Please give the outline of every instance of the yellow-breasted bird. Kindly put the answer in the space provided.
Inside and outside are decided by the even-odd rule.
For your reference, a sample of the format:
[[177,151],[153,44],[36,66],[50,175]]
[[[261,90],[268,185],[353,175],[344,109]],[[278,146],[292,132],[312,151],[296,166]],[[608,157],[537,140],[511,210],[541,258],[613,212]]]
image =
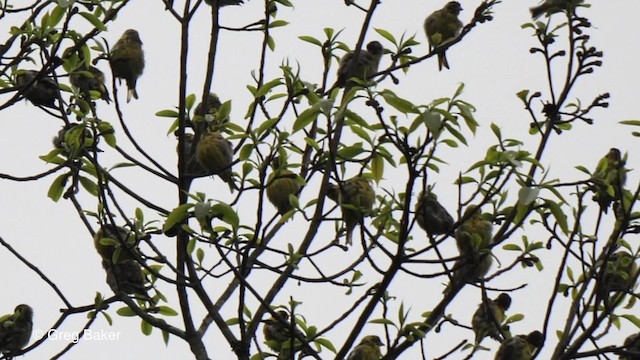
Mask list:
[[495,356],[495,360],[530,360],[535,350],[543,345],[544,339],[543,335],[538,331],[534,331],[526,335],[518,335],[503,341]]
[[566,10],[571,11],[579,4],[583,2],[583,0],[545,0],[540,4],[534,7],[530,8],[531,15],[534,20],[541,16],[543,14],[549,15]]
[[90,102],[92,99],[90,92],[94,91],[99,93],[101,99],[109,103],[110,99],[109,94],[105,85],[105,77],[103,72],[94,66],[83,66],[70,74],[69,78],[71,85],[76,86],[86,101]]
[[14,314],[7,314],[1,317],[0,318],[0,352],[6,355],[10,358],[10,355],[23,349],[28,343],[31,336],[33,325],[33,310],[29,305],[21,304],[15,307]]
[[30,70],[25,70],[16,75],[16,86],[22,88],[27,86],[32,83],[29,87],[25,89],[23,93],[24,97],[35,105],[56,109],[55,101],[59,96],[59,88],[54,79],[50,77],[43,76],[34,81],[39,73],[38,71]]
[[196,158],[200,165],[213,175],[217,175],[228,184],[231,192],[237,189],[231,168],[233,160],[233,150],[231,142],[226,139],[218,132],[214,132],[203,135],[199,140],[196,146]]
[[[481,210],[478,206],[470,205],[466,209],[462,218],[463,221],[455,233],[456,242],[461,258],[454,263],[454,272],[451,285],[462,283],[473,283],[485,276],[492,264],[492,256],[489,249],[491,244],[493,227],[491,222],[482,218]],[[444,292],[448,292],[449,286]]]
[[488,336],[496,340],[500,341],[501,337],[501,333],[498,328],[504,321],[507,318],[505,313],[509,308],[511,304],[511,297],[506,293],[502,293],[494,300],[489,299],[485,302],[481,303],[478,307],[472,318],[472,328],[475,334],[475,341],[476,345],[480,343],[484,337]]
[[436,194],[429,190],[426,192],[421,192],[415,207],[416,220],[419,226],[426,231],[430,237],[437,235],[449,233],[453,227],[454,221],[452,217],[442,205],[438,202]]
[[[303,348],[302,341],[306,341],[306,337],[304,333],[297,328],[294,323],[289,322],[289,314],[285,311],[281,310],[277,312],[277,318],[272,316],[272,317],[263,321],[263,332],[267,346],[277,353],[278,351],[278,359],[286,360],[291,358],[291,348],[295,352]],[[303,349],[303,354],[307,351],[312,351],[309,349],[307,350]]]
[[379,337],[375,335],[368,335],[363,338],[358,345],[354,347],[352,351],[347,358],[347,360],[377,360],[381,359],[382,355],[380,349],[380,347],[384,345]]
[[631,335],[626,338],[623,345],[625,347],[625,351],[629,354],[624,354],[619,356],[619,360],[640,360],[640,333],[636,333]]
[[136,90],[136,86],[137,80],[143,72],[145,64],[144,55],[142,48],[142,42],[137,31],[132,29],[128,29],[123,34],[110,51],[109,60],[114,77],[125,80],[128,88],[127,98],[127,102],[131,101],[131,97],[138,99],[138,94]]
[[122,227],[107,224],[101,227],[94,236],[94,245],[98,253],[102,259],[102,265],[107,275],[106,282],[117,295],[121,292],[132,295],[139,295],[141,299],[148,300],[151,304],[155,301],[147,294],[147,279],[141,266],[135,258],[133,254],[138,252],[138,240],[134,233]]
[[289,201],[290,195],[296,195],[300,189],[301,185],[296,174],[282,166],[281,165],[279,159],[275,157],[271,164],[273,168],[273,172],[269,176],[267,180],[266,194],[268,199],[277,209],[278,213],[282,215],[293,209],[293,207]]
[[348,79],[356,78],[364,82],[366,82],[369,77],[377,72],[380,61],[383,54],[383,46],[377,41],[372,41],[367,44],[366,49],[361,49],[356,60],[354,57],[355,53],[351,51],[344,55],[340,60],[337,73],[337,80],[332,88],[339,87],[346,87],[347,90],[356,84]]
[[607,154],[599,160],[598,164],[590,180],[595,184],[594,188],[595,194],[593,198],[600,206],[603,212],[607,213],[608,208],[612,201],[621,199],[622,195],[622,190],[626,182],[626,176],[625,161],[622,159],[620,150],[616,148],[611,148]]
[[[458,18],[459,13],[463,10],[459,2],[455,1],[450,1],[441,9],[434,12],[427,17],[424,22],[424,29],[429,43],[429,47],[431,51],[435,48],[453,39],[459,35],[463,25]],[[438,53],[438,65],[440,71],[444,67],[449,69],[449,65],[447,60],[445,51]]]
[[356,176],[338,185],[329,184],[327,196],[341,206],[343,219],[346,227],[346,245],[352,245],[352,234],[357,224],[361,222],[363,218],[371,212],[375,199],[375,193],[369,181],[361,176]]

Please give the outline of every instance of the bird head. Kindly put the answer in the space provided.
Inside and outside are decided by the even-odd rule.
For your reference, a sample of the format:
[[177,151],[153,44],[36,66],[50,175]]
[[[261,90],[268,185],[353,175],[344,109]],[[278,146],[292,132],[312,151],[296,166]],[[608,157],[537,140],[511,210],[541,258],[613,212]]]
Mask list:
[[142,44],[142,42],[137,31],[133,29],[127,29],[122,36],[123,38],[129,42],[134,42],[140,44]]
[[29,305],[23,304],[21,304],[15,307],[14,313],[18,315],[16,316],[19,318],[31,320],[33,316],[33,310]]
[[457,16],[463,9],[462,8],[459,2],[455,1],[448,2],[445,6],[446,11]]
[[364,344],[372,346],[383,346],[384,344],[378,336],[374,335],[367,335],[369,336],[365,336],[361,341],[360,344]]
[[366,47],[368,52],[372,54],[373,55],[382,55],[383,51],[383,46],[377,41],[372,41],[368,43]]
[[512,301],[511,297],[506,293],[501,293],[494,301],[499,307],[505,310],[509,310]]
[[536,330],[530,333],[526,336],[526,341],[537,348],[539,348],[543,345],[544,341],[544,337],[542,333]]

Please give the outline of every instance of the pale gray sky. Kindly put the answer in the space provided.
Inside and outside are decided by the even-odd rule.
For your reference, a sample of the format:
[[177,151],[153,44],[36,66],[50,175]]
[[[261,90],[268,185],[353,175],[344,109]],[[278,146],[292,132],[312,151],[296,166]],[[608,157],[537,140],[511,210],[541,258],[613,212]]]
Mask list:
[[[394,86],[388,78],[377,88],[388,88],[416,103],[424,104],[441,97],[450,97],[461,81],[467,86],[462,97],[477,107],[476,117],[481,125],[470,146],[438,153],[451,164],[433,178],[442,202],[453,214],[457,196],[452,184],[458,173],[484,156],[484,149],[495,141],[488,124],[498,124],[506,137],[522,139],[527,150],[534,151],[538,138],[527,134],[529,119],[515,93],[525,88],[547,94],[542,58],[529,54],[529,48],[537,45],[530,31],[519,27],[529,20],[528,8],[536,1],[505,1],[495,7],[494,21],[478,26],[467,38],[447,51],[452,70],[438,73],[435,57],[412,67],[408,74],[396,73],[401,83]],[[591,44],[605,53],[603,66],[590,76],[581,78],[573,97],[589,103],[598,93],[611,92],[610,108],[595,111],[596,125],[575,123],[576,129],[552,140],[543,158],[551,177],[561,177],[566,181],[585,178],[574,166],[582,164],[591,170],[612,145],[629,152],[629,186],[638,184],[638,140],[630,135],[630,128],[617,123],[621,120],[640,118],[638,111],[640,73],[637,66],[640,2],[634,0],[596,1],[591,8],[581,12],[592,20]],[[91,304],[96,290],[111,295],[89,235],[68,202],[54,203],[45,197],[52,177],[40,182],[18,183],[2,181],[0,215],[4,219],[0,235],[56,282],[75,305]],[[133,1],[102,36],[112,45],[128,27],[138,29],[145,48],[146,68],[137,85],[141,100],[124,103],[126,92],[122,86],[118,92],[127,125],[140,142],[161,164],[172,169],[176,162],[174,137],[165,135],[171,120],[155,117],[155,112],[177,106],[178,81],[179,27],[159,1]],[[289,26],[272,30],[277,46],[267,61],[267,79],[279,76],[279,64],[285,59],[300,66],[303,80],[317,83],[321,80],[319,48],[296,38],[302,34],[324,39],[323,28],[344,29],[340,39],[353,47],[364,15],[341,0],[297,0],[294,9],[279,11],[278,18],[291,22]],[[51,141],[61,124],[24,100],[3,112],[5,130],[0,136],[5,156],[0,172],[22,177],[51,168],[37,157],[51,151]],[[116,316],[117,305],[112,307],[113,327],[100,318],[91,329],[119,333],[117,341],[83,341],[66,355],[67,359],[191,358],[187,344],[173,337],[166,348],[158,331],[148,338],[139,332],[139,319]],[[222,32],[213,88],[223,100],[233,99],[232,121],[244,126],[243,116],[252,99],[245,85],[252,83],[251,72],[257,68],[261,32]],[[3,281],[4,291],[0,312],[9,312],[18,303],[30,303],[35,310],[34,327],[45,332],[57,317],[61,303],[42,280],[5,250],[0,248],[0,268],[7,275]],[[512,333],[524,333],[540,328],[555,270],[555,253],[561,251],[559,247],[543,252],[545,272],[518,269],[508,278],[494,284],[509,287],[527,283],[528,287],[512,294],[514,301],[510,314],[525,313],[526,319],[511,326]],[[422,23],[427,14],[441,7],[446,1],[424,0],[382,0],[371,25],[391,31],[396,37],[414,35],[422,43],[413,54],[421,57],[427,50]],[[298,309],[312,325],[323,328],[361,294],[344,295],[344,290],[292,284],[275,301],[285,305],[290,294],[303,303]],[[402,298],[405,309],[410,309],[413,322],[439,302],[443,279],[418,281],[400,276],[390,289],[397,298],[390,313],[395,314]],[[203,7],[193,23],[189,60],[189,93],[201,94],[208,47],[209,9]],[[140,179],[138,170],[126,169],[118,171],[141,194],[170,209],[177,200],[176,189],[153,179]],[[427,359],[443,355],[462,339],[473,339],[471,332],[446,325],[441,334],[430,334],[425,341]],[[238,27],[261,18],[263,1],[251,0],[242,7],[225,7],[221,12],[221,25]],[[467,287],[446,311],[467,326],[480,300],[478,289]],[[214,326],[204,336],[212,359],[234,359],[229,347]],[[28,359],[48,358],[66,346],[67,341],[51,339],[24,357]],[[299,215],[285,227],[276,241],[284,246],[307,228]],[[560,323],[548,330],[546,347],[539,359],[547,358],[555,342],[555,330],[562,325],[564,307],[561,303],[557,310]],[[193,190],[212,192],[221,185],[220,179],[198,179]],[[605,343],[619,343],[634,330],[625,323],[621,332],[614,328]],[[403,178],[387,167],[384,184],[401,191]],[[99,115],[120,129],[113,109],[100,102]],[[466,24],[480,0],[463,1],[461,18]],[[325,335],[339,348],[349,323]],[[82,314],[65,323],[60,330],[67,333],[82,329]],[[484,343],[493,350],[476,354],[475,359],[492,359],[498,343],[485,339]],[[336,267],[348,262],[348,254],[334,252],[325,260],[336,262]],[[9,27],[20,22],[10,15],[0,25],[0,33],[6,36]],[[369,324],[363,334],[385,335],[380,325]],[[366,40],[379,40],[387,47],[391,46],[370,28]],[[403,359],[418,359],[419,346],[403,354]],[[172,248],[173,239],[156,237],[160,247]],[[95,210],[94,199],[82,196],[87,210]],[[325,225],[321,236],[334,237],[333,226]],[[527,234],[531,240],[546,241],[546,234]],[[313,197],[314,191],[302,192],[302,205]],[[114,163],[124,160],[106,153],[101,156]],[[366,267],[361,270],[375,283],[375,273]],[[86,28],[86,22],[79,17],[71,26]],[[412,235],[421,242],[425,234],[416,228]],[[252,194],[242,199],[241,205],[251,205]],[[110,79],[106,62],[98,64]],[[390,57],[383,57],[381,68],[390,64]],[[235,309],[231,304],[224,313],[230,316]],[[124,203],[132,209],[138,205],[128,200]],[[159,219],[151,210],[146,219]],[[132,149],[122,136],[120,145]],[[455,255],[453,241],[446,250]],[[467,354],[457,353],[449,358],[458,359]],[[219,283],[211,292],[224,288],[224,283]],[[175,298],[167,286],[163,293]],[[330,353],[323,351],[322,358],[331,358]],[[399,121],[411,121],[400,114]],[[387,106],[386,115],[394,112]]]

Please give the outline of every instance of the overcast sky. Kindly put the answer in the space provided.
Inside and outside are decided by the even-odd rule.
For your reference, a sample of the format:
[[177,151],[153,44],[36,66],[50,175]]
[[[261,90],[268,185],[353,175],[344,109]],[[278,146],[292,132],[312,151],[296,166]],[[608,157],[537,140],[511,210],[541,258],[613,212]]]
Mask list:
[[[438,72],[435,57],[412,67],[407,75],[397,72],[400,83],[394,86],[388,77],[378,88],[388,88],[420,105],[452,94],[462,81],[466,86],[462,98],[477,107],[476,117],[481,126],[469,147],[441,153],[450,165],[434,176],[441,200],[453,214],[458,197],[452,184],[458,174],[483,156],[487,145],[496,143],[488,124],[496,123],[505,136],[525,140],[524,149],[534,152],[538,137],[527,135],[529,119],[515,93],[526,88],[546,94],[544,64],[540,56],[529,54],[529,48],[537,45],[530,29],[521,29],[520,25],[530,20],[528,9],[535,1],[507,1],[495,7],[494,21],[477,26],[467,38],[447,51],[451,70]],[[619,121],[640,118],[638,111],[638,44],[640,3],[636,0],[599,1],[580,12],[592,20],[591,45],[604,52],[604,65],[591,76],[581,78],[573,97],[588,103],[598,94],[611,92],[610,108],[594,112],[596,124],[575,123],[576,129],[552,140],[542,160],[552,177],[562,177],[565,181],[585,179],[573,166],[582,165],[592,170],[599,159],[613,146],[629,153],[627,185],[636,186],[639,143]],[[62,291],[78,306],[92,303],[96,291],[111,295],[91,239],[69,202],[54,203],[45,196],[53,177],[42,181],[14,183],[2,179],[0,196],[1,236],[62,287]],[[125,29],[137,28],[144,44],[146,68],[138,83],[139,100],[124,105],[126,92],[122,86],[118,92],[127,125],[153,157],[169,169],[175,168],[175,138],[166,134],[170,120],[154,116],[157,111],[176,107],[178,90],[179,26],[159,1],[131,1],[103,36],[112,46]],[[320,83],[322,59],[318,48],[297,38],[302,34],[324,39],[323,28],[344,29],[339,40],[354,47],[364,14],[340,0],[297,0],[293,10],[283,9],[277,15],[291,24],[273,31],[277,47],[267,62],[268,79],[278,76],[282,60],[300,64],[303,80]],[[5,155],[0,172],[25,177],[51,168],[37,157],[51,151],[51,140],[61,125],[31,104],[23,101],[2,112],[5,131],[0,133],[0,143]],[[139,332],[139,319],[116,316],[117,305],[110,310],[116,324],[110,328],[102,318],[91,329],[119,333],[117,341],[83,341],[66,355],[67,359],[191,358],[187,344],[173,337],[166,348],[158,331],[146,338]],[[232,120],[240,125],[252,98],[245,85],[252,84],[251,72],[258,67],[261,32],[222,32],[213,88],[223,100],[233,99]],[[35,274],[0,247],[0,269],[6,274],[0,312],[10,312],[17,303],[30,303],[35,311],[34,328],[43,332],[53,324],[62,305],[50,288]],[[552,252],[544,252],[545,272],[539,273],[531,269],[514,271],[515,279],[497,281],[496,286],[529,285],[512,295],[514,302],[510,313],[524,313],[525,320],[511,326],[512,333],[524,333],[540,328],[556,265]],[[421,23],[427,15],[447,2],[431,0],[383,0],[373,18],[372,27],[388,30],[397,37],[414,35],[421,44],[413,55],[420,56],[428,51]],[[275,301],[285,305],[290,294],[303,303],[299,309],[309,323],[323,329],[357,295],[345,296],[342,289],[330,297],[308,285],[291,285]],[[414,321],[439,302],[443,281],[425,281],[425,287],[401,276],[391,288],[397,308],[402,298]],[[201,94],[208,49],[209,9],[203,6],[192,26],[188,93]],[[128,169],[120,172],[142,196],[149,197],[165,208],[175,207],[177,190],[167,184],[133,177],[140,172]],[[474,338],[470,330],[453,330],[447,324],[441,334],[430,334],[426,342],[427,359],[441,356],[461,340]],[[264,2],[251,0],[243,6],[223,8],[220,24],[237,28],[262,17]],[[480,298],[478,289],[467,287],[446,311],[467,326]],[[213,326],[204,338],[212,359],[233,359],[228,345]],[[68,341],[52,339],[27,355],[25,359],[46,359],[64,347]],[[280,242],[284,244],[306,229],[306,222],[293,222],[282,232]],[[619,343],[634,330],[625,324],[621,331],[613,328],[605,343]],[[220,186],[220,179],[199,179],[194,186],[201,191],[212,191]],[[100,102],[98,111],[103,119],[117,125],[114,108]],[[554,331],[564,325],[561,318],[547,335],[547,347],[539,359],[547,358],[555,340]],[[480,1],[463,1],[462,22],[468,22]],[[21,20],[8,15],[0,24],[0,32],[6,40],[9,26],[19,26]],[[62,333],[79,331],[85,318],[81,315],[64,324]],[[349,327],[341,327],[326,335],[338,347]],[[485,343],[492,351],[478,353],[476,359],[492,359],[498,343],[485,339]],[[381,325],[368,325],[365,334],[384,335]],[[371,28],[366,40],[380,40],[386,48],[391,46]],[[386,184],[404,185],[387,168]],[[406,352],[402,359],[418,359],[417,349]],[[545,234],[527,234],[532,240],[545,241]],[[162,246],[171,246],[172,239],[157,237]],[[87,27],[79,16],[72,26]],[[416,227],[413,234],[417,239],[426,236]],[[380,67],[390,65],[390,57],[384,56]],[[123,159],[102,155],[112,164]],[[98,65],[111,78],[105,61]],[[334,236],[333,226],[326,226],[327,236]],[[82,197],[89,211],[92,198]],[[313,192],[302,196],[302,203],[309,201]],[[160,219],[151,211],[147,212],[148,219]],[[14,94],[0,96],[0,104]],[[29,63],[20,68],[37,68]],[[127,200],[131,210],[137,205]],[[464,357],[458,352],[452,359]],[[133,149],[123,141],[122,147]]]

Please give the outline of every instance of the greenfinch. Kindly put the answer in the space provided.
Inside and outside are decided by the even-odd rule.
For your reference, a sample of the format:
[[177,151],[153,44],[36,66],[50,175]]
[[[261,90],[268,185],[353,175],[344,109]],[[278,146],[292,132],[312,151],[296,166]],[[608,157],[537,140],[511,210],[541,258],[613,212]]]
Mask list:
[[[462,22],[457,17],[463,9],[458,1],[450,1],[441,9],[434,12],[427,17],[424,22],[424,28],[431,52],[437,47],[447,42],[452,40],[459,35],[463,26]],[[447,60],[445,51],[441,51],[438,55],[438,62],[439,70],[445,68],[450,69],[449,64]]]
[[582,0],[545,0],[540,4],[534,7],[530,8],[531,15],[534,20],[541,16],[543,14],[549,15],[566,10],[572,11],[578,4],[582,3]]
[[227,117],[223,119],[217,119],[217,113],[220,108],[222,104],[218,96],[214,93],[209,93],[207,100],[206,109],[203,109],[203,102],[198,103],[195,109],[194,114],[194,124],[200,121],[204,121],[202,124],[207,126],[198,127],[198,129],[208,129],[209,132],[214,132],[222,130],[222,125],[229,122],[229,118]]
[[203,135],[196,146],[196,158],[198,162],[209,174],[218,175],[221,179],[227,183],[231,192],[237,189],[231,168],[233,160],[233,153],[232,144],[221,135],[219,131]]
[[102,259],[102,265],[107,275],[106,281],[115,294],[125,293],[131,295],[135,295],[139,298],[146,300],[153,304],[154,300],[147,294],[147,279],[140,264],[135,258],[133,254],[138,252],[137,244],[138,240],[133,232],[131,232],[122,227],[112,225],[108,224],[101,227],[94,236],[94,245],[98,253]]
[[520,335],[504,340],[496,353],[495,360],[530,360],[532,357],[535,350],[543,345],[544,339],[543,335],[538,331],[534,331],[526,335]]
[[357,346],[354,347],[354,348],[347,358],[347,360],[377,360],[381,359],[382,355],[380,349],[380,347],[384,345],[379,337],[375,335],[370,335],[364,337]]
[[[185,146],[184,151],[185,151],[186,163],[186,167],[185,171],[188,176],[193,177],[206,176],[207,172],[200,164],[197,160],[194,145],[195,135],[190,133],[184,133]],[[176,146],[176,152],[179,152],[178,146]]]
[[475,334],[475,341],[476,345],[480,343],[484,337],[488,336],[496,340],[500,341],[501,337],[501,332],[498,328],[498,325],[502,324],[506,318],[505,310],[508,310],[511,304],[511,297],[506,293],[502,293],[494,300],[489,299],[485,302],[481,303],[478,307],[472,318],[472,328]]
[[493,260],[489,249],[491,244],[493,227],[491,222],[482,218],[482,215],[479,207],[474,205],[469,205],[465,211],[463,217],[463,221],[455,233],[456,243],[460,254],[460,258],[454,265],[453,283],[463,282],[464,283],[473,283],[484,277],[491,267]]
[[109,60],[114,77],[125,80],[128,88],[127,99],[128,103],[132,98],[139,99],[136,89],[136,82],[143,72],[145,64],[144,55],[142,48],[142,42],[137,31],[132,29],[128,29],[123,34],[110,51]]
[[634,287],[637,273],[638,273],[638,267],[633,256],[626,251],[618,251],[613,253],[606,262],[606,266],[602,275],[602,279],[597,279],[597,290],[600,299],[607,299],[609,292],[628,292]]
[[[221,7],[231,5],[242,5],[244,2],[244,0],[219,0],[217,1],[218,7]],[[205,0],[205,3],[211,6],[213,6],[214,0]]]
[[[278,318],[272,317],[263,321],[263,332],[267,346],[277,353],[278,351],[278,359],[286,360],[291,358],[291,348],[295,352],[302,348],[301,339],[306,341],[306,336],[293,324],[289,321],[289,314],[285,311],[281,310],[277,312]],[[303,349],[302,354],[307,353],[310,349],[307,350]]]
[[616,148],[611,148],[607,154],[599,162],[592,176],[591,181],[595,184],[594,188],[595,194],[593,200],[599,203],[601,210],[606,213],[612,201],[621,199],[622,194],[622,190],[626,182],[626,174],[625,163],[621,156],[620,150]]
[[375,193],[369,181],[361,176],[356,176],[338,185],[330,184],[328,189],[327,196],[341,206],[343,219],[346,227],[346,245],[352,245],[352,233],[355,228],[363,219],[363,217],[368,215],[372,210],[375,199]]
[[266,192],[268,200],[275,206],[279,214],[283,215],[294,208],[293,207],[290,202],[290,196],[298,193],[301,187],[298,180],[298,176],[291,171],[285,168],[280,168],[279,163],[275,158],[272,164],[274,169],[267,179],[267,183]]
[[7,358],[11,358],[11,354],[12,354],[21,350],[28,344],[32,333],[33,325],[33,310],[29,305],[21,304],[15,307],[14,314],[8,314],[0,317],[0,352],[6,355]]
[[425,193],[424,191],[420,193],[415,209],[416,219],[419,226],[426,231],[429,237],[448,233],[452,230],[454,222],[453,218],[441,204],[437,201],[437,195],[429,190]]
[[16,86],[20,88],[28,87],[23,92],[24,97],[35,105],[40,106],[56,109],[55,100],[59,98],[59,87],[53,78],[44,76],[34,81],[40,72],[32,70],[26,70],[16,75]]
[[640,333],[636,333],[631,335],[626,338],[623,345],[625,349],[625,354],[619,356],[619,360],[640,360]]
[[89,102],[92,99],[90,91],[96,91],[100,96],[100,98],[108,103],[110,102],[109,94],[105,85],[105,77],[103,72],[94,66],[84,66],[70,74],[69,80],[71,84],[79,90],[85,100]]
[[354,59],[354,51],[349,52],[342,57],[339,63],[337,74],[337,80],[333,87],[346,87],[348,89],[356,84],[348,79],[356,78],[366,83],[370,76],[376,73],[383,53],[383,46],[377,41],[372,41],[367,44],[365,51],[364,49],[360,51],[357,59]]

